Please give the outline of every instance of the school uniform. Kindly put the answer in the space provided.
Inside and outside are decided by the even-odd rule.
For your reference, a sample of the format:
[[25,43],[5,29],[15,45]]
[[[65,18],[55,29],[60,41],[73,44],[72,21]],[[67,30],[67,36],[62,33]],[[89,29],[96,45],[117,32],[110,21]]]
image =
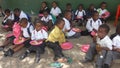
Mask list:
[[72,30],[71,29],[70,23],[69,20],[68,20],[65,18],[62,19],[65,21],[65,25],[64,26],[63,31],[67,30],[71,30],[68,32],[67,31],[65,35],[68,37],[66,38],[76,38],[80,37],[80,33],[79,32],[75,32]]
[[81,35],[86,36],[87,35],[91,35],[91,32],[94,30],[92,29],[98,30],[99,26],[102,25],[102,21],[99,19],[95,21],[94,22],[93,18],[89,18],[91,19],[88,19],[86,26],[86,30],[81,32]]
[[[31,34],[34,29],[33,25],[32,25],[29,21],[26,27],[27,28],[21,28],[22,34],[23,32],[23,37],[26,38],[26,39],[31,37]],[[30,43],[30,39],[26,41],[23,43],[26,47],[29,47],[30,46],[29,41]]]
[[13,13],[9,13],[11,14],[7,17],[7,16],[6,14],[3,20],[2,25],[6,25],[7,21],[8,20],[12,20],[13,22],[14,18],[14,14]]
[[59,46],[63,43],[66,42],[66,41],[63,31],[56,26],[55,27],[51,32],[49,35],[47,40],[46,41],[46,45],[54,51],[54,56],[56,57],[60,57],[58,58],[64,57],[63,53],[62,52],[62,48]]
[[[86,15],[85,10],[79,11],[80,10],[76,10],[75,14],[78,19],[80,18],[83,19],[84,16]],[[82,17],[83,18],[81,18],[81,17]]]
[[[103,68],[102,65],[103,67],[104,63],[109,62],[109,61],[111,57],[112,56],[108,56],[113,53],[111,52],[112,48],[112,44],[113,44],[110,38],[108,37],[110,36],[105,36],[103,39],[97,38],[97,44],[95,43],[94,42],[90,44],[90,47],[87,53],[86,54],[85,59],[91,61],[94,59],[95,55],[97,55],[96,64],[97,68]],[[106,50],[102,50],[101,53],[103,57],[101,57],[101,55],[97,53],[96,46],[98,44],[102,47],[106,47],[110,49],[110,51]]]
[[52,6],[50,13],[57,17],[60,16],[58,15],[62,13],[60,8],[59,7],[53,8]]

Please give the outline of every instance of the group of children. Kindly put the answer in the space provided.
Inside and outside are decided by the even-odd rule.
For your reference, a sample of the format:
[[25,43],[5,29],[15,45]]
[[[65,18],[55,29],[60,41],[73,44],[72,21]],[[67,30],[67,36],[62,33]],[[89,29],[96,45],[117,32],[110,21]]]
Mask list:
[[[116,29],[116,33],[111,36],[111,40],[108,35],[110,29],[108,25],[105,23],[107,18],[103,18],[105,12],[109,12],[106,9],[106,2],[102,2],[101,4],[101,8],[97,9],[96,10],[93,4],[89,5],[91,6],[86,11],[83,9],[83,5],[81,3],[75,13],[74,12],[70,3],[69,2],[66,6],[66,9],[63,15],[63,17],[60,9],[55,1],[53,1],[51,10],[49,10],[49,9],[46,2],[42,2],[41,7],[39,13],[39,19],[36,19],[34,23],[31,22],[31,20],[30,16],[21,10],[17,8],[16,9],[15,8],[13,12],[8,9],[5,10],[4,15],[5,13],[4,19],[2,23],[3,26],[8,26],[7,28],[11,30],[8,30],[13,32],[13,34],[13,35],[9,37],[7,37],[4,43],[0,46],[0,50],[3,50],[4,52],[4,56],[11,56],[15,53],[20,50],[24,47],[27,47],[27,49],[20,58],[21,60],[25,58],[29,54],[32,52],[35,52],[36,54],[35,62],[37,62],[38,63],[40,59],[40,55],[44,53],[45,49],[46,46],[52,49],[54,53],[54,60],[57,61],[60,59],[62,59],[63,63],[65,61],[67,61],[66,57],[62,52],[61,44],[65,42],[66,42],[66,37],[67,39],[72,38],[79,38],[82,34],[82,36],[89,35],[93,38],[93,43],[91,43],[90,47],[87,53],[86,52],[85,60],[81,60],[80,62],[87,63],[85,62],[90,62],[94,59],[95,55],[97,55],[96,66],[98,68],[109,68],[111,63],[114,59],[119,59],[120,48],[119,44],[120,40],[120,25],[118,25]],[[75,31],[73,30],[74,26],[71,25],[75,25],[74,24],[70,22],[74,20],[76,20],[81,22],[85,20],[87,21],[86,26],[86,30],[84,31]],[[12,43],[17,39],[19,40],[23,39],[23,37],[25,41],[23,43],[19,44]],[[38,45],[34,45],[30,44],[31,41],[35,41],[38,42],[42,41],[42,43]],[[13,44],[13,46],[6,51],[4,51],[4,48],[10,44]],[[49,35],[46,29],[50,30],[50,34]],[[93,32],[97,34],[94,35],[90,34]],[[19,28],[14,26],[18,25],[19,27]],[[15,33],[19,34],[17,37],[16,34],[14,34]],[[16,31],[14,30],[18,28],[18,30]]]

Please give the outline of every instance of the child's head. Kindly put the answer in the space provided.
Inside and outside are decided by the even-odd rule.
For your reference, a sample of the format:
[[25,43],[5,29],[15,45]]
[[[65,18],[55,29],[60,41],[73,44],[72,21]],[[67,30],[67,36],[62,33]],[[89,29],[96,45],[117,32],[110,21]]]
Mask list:
[[94,4],[90,4],[89,6],[89,10],[94,10]]
[[42,21],[38,19],[39,20],[36,20],[34,24],[36,31],[42,30],[41,29],[43,25],[43,22]]
[[103,38],[109,33],[110,29],[108,25],[106,24],[102,24],[101,26],[100,24],[97,34],[98,32],[98,37],[102,39]]
[[52,2],[52,7],[55,8],[57,7],[57,2],[55,1]]
[[13,24],[14,24],[12,20],[9,19],[5,22],[8,22],[6,24],[10,27],[12,28]]
[[95,21],[99,19],[99,13],[96,11],[94,11],[92,15],[93,20]]
[[69,10],[73,9],[72,8],[72,5],[69,3],[66,4],[66,9]]
[[49,14],[48,11],[44,10],[46,11],[43,11],[44,18],[45,16],[46,18]]
[[83,4],[80,4],[78,8],[79,11],[82,11],[83,9]]
[[102,2],[100,5],[102,10],[106,8],[107,7],[107,3],[106,2]]
[[56,22],[56,26],[57,26],[62,30],[64,27],[65,23],[63,19],[61,18],[59,19],[57,19]]
[[16,16],[20,16],[20,14],[21,10],[19,8],[15,8],[14,11],[14,15]]
[[120,24],[118,24],[116,28],[116,32],[119,36],[120,34]]
[[7,16],[11,15],[10,14],[10,10],[9,9],[5,9],[5,11],[4,11]]
[[67,10],[69,11],[65,11],[64,16],[67,20],[71,20],[72,13],[70,12],[72,11]]
[[43,8],[47,7],[47,3],[45,1],[43,2],[42,3],[41,7]]
[[24,28],[26,28],[28,24],[28,20],[26,18],[22,18],[20,21],[20,26]]

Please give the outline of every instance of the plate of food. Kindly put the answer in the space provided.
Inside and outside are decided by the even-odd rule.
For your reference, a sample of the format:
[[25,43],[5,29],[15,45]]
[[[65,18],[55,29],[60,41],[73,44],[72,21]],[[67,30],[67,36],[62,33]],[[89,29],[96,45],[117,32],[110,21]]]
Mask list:
[[98,34],[94,31],[92,31],[91,34],[92,36],[96,36]]
[[65,50],[69,50],[69,49],[73,48],[73,44],[70,42],[66,42],[62,44],[61,47],[61,48]]
[[15,38],[14,40],[14,44],[18,45],[23,43],[25,40],[25,38],[21,37],[19,38]]
[[38,41],[34,40],[29,43],[32,45],[37,45],[35,46],[42,44],[44,42],[42,41]]
[[88,52],[88,51],[90,47],[90,45],[88,44],[83,44],[80,48],[81,51],[85,53]]
[[73,28],[71,29],[75,32],[80,32],[82,31],[78,28]]

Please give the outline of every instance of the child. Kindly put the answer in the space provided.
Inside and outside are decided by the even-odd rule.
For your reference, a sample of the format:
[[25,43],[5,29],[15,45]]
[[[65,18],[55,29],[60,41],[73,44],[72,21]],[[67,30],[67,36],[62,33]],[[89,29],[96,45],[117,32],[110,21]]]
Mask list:
[[100,5],[101,7],[96,10],[99,12],[99,18],[105,23],[106,23],[106,19],[109,17],[103,18],[102,19],[102,15],[104,17],[106,12],[110,12],[105,8],[107,7],[107,3],[106,2],[102,2]]
[[69,3],[67,3],[66,6],[66,10],[64,11],[71,11],[72,15],[72,20],[71,18],[72,22],[74,19],[74,15],[75,17],[74,12],[72,9],[72,5]]
[[88,9],[86,11],[86,16],[87,20],[91,18],[94,12],[95,10],[96,12],[95,6],[94,8],[94,4],[90,4]]
[[15,8],[14,11],[15,18],[14,21],[17,22],[23,18],[26,18],[29,22],[30,20],[29,14],[28,16],[25,12],[24,12],[18,8]]
[[3,17],[4,16],[4,12],[1,6],[0,7],[0,17]]
[[56,18],[60,17],[61,12],[62,13],[60,8],[58,6],[56,2],[54,0],[52,3],[52,7],[50,13],[56,17]]
[[49,31],[51,29],[53,25],[52,20],[51,14],[50,16],[49,13],[47,11],[43,11],[43,18],[42,16],[41,20],[44,21],[44,25],[48,27]]
[[99,35],[96,37],[94,37],[93,42],[90,46],[90,47],[87,53],[86,52],[85,60],[80,62],[85,63],[92,61],[93,60],[94,60],[95,55],[97,55],[96,59],[97,57],[96,64],[96,68],[103,68],[104,62],[104,60],[110,61],[105,57],[107,57],[107,53],[112,53],[110,52],[112,49],[112,42],[108,35],[110,29],[108,25],[104,24],[100,25],[100,26],[97,33]]
[[30,43],[29,45],[31,34],[34,28],[33,27],[31,23],[29,22],[28,21],[26,18],[22,18],[20,21],[21,31],[22,31],[21,36],[18,37],[18,39],[22,38],[23,36],[25,38],[25,42],[24,43],[19,45],[15,45],[11,48],[9,48],[6,52],[5,50],[4,56],[11,56],[16,52],[23,48],[24,46],[29,47]]
[[14,20],[14,15],[9,9],[5,9],[4,13],[5,11],[5,16],[3,20],[2,25],[6,25],[7,23],[7,21],[8,19],[12,21]]
[[63,20],[65,21],[65,25],[64,26],[63,31],[66,35],[67,38],[79,38],[80,36],[80,32],[76,32],[72,30],[71,23],[70,22],[72,13],[70,12],[72,11],[67,11],[64,13],[64,17]]
[[[31,38],[31,40],[39,41],[43,40],[42,41],[45,41],[46,40],[48,36],[47,32],[43,29],[42,30],[43,23],[39,20],[38,19],[35,23],[35,29],[32,33]],[[36,57],[35,62],[37,62],[38,63],[40,59],[40,54],[44,53],[44,50],[45,46],[44,42],[42,44],[36,45],[31,45],[29,49],[28,47],[28,51],[27,49],[26,51],[20,58],[20,59],[24,59],[27,55],[33,51],[37,52],[36,53]]]
[[54,28],[49,35],[47,41],[46,40],[46,45],[54,51],[54,60],[56,61],[60,59],[64,59],[64,54],[63,56],[62,50],[60,46],[62,43],[66,42],[66,40],[64,34],[62,30],[65,24],[65,23],[63,19],[57,19],[56,24]]
[[92,16],[92,18],[87,21],[86,28],[87,30],[86,31],[82,31],[81,34],[81,35],[85,36],[86,35],[91,35],[91,33],[92,31],[97,32],[99,27],[102,23],[100,19],[99,18],[99,13],[96,11],[95,10]]
[[39,12],[39,16],[41,19],[43,15],[43,11],[47,11],[49,13],[50,12],[48,6],[47,8],[47,3],[46,2],[42,2],[41,7]]
[[76,19],[77,20],[79,25],[82,25],[86,14],[85,10],[83,9],[83,5],[81,3],[75,13]]

